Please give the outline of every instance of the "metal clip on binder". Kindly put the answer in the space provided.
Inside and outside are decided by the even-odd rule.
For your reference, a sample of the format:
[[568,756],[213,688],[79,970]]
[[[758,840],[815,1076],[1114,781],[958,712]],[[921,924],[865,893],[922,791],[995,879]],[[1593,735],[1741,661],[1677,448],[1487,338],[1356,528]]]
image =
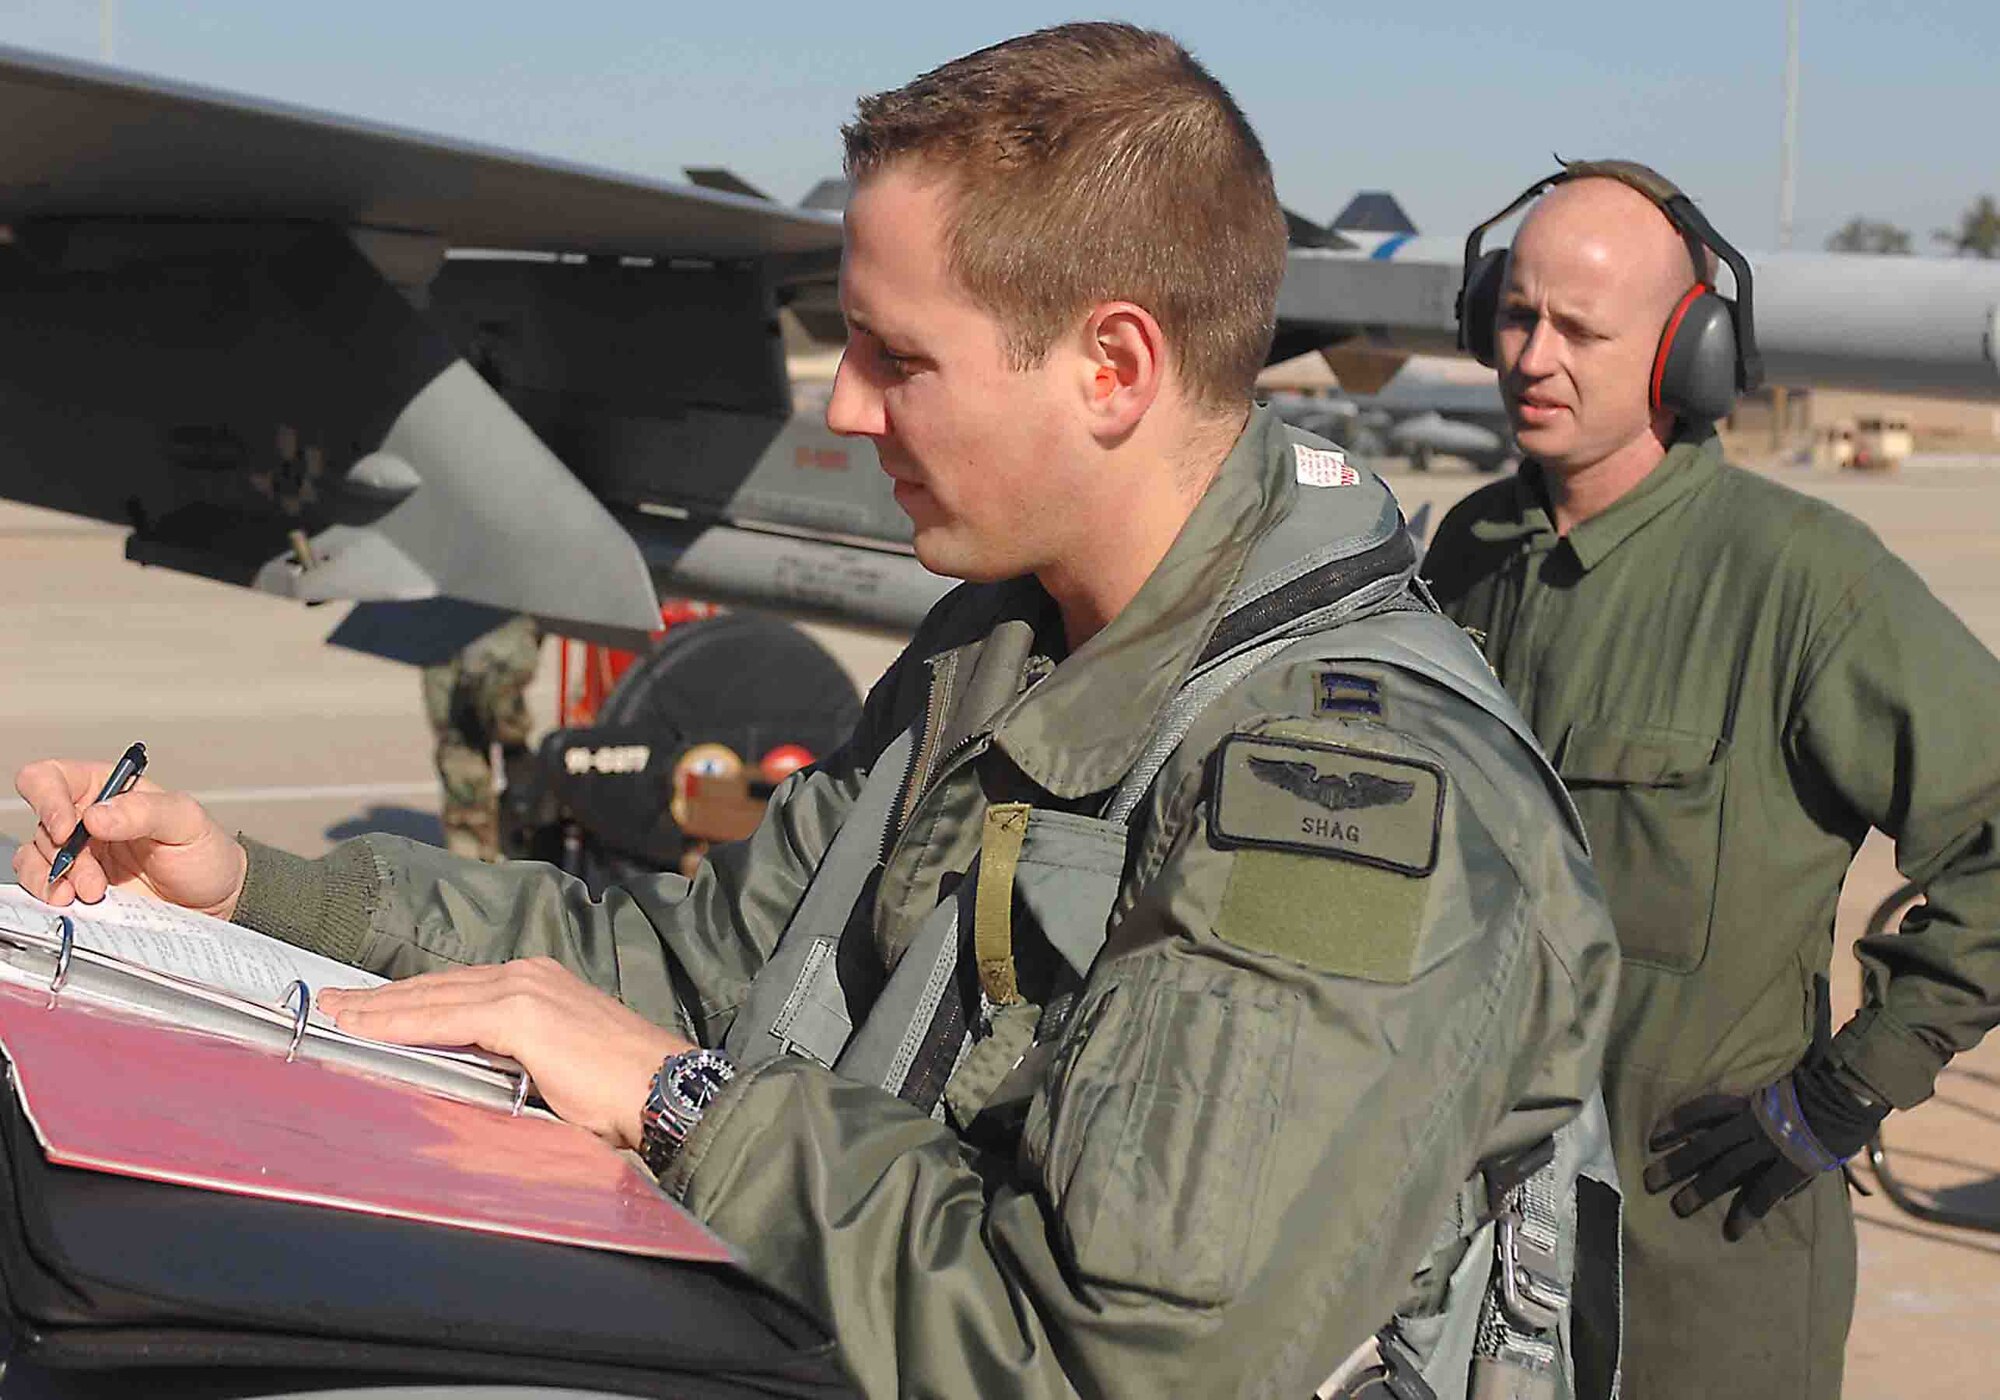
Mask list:
[[[283,1000],[284,1006],[294,1014],[291,1036],[284,1061],[289,1064],[295,1060],[306,1032],[313,996],[311,989],[303,979],[292,981]],[[298,1002],[296,1009],[291,1008],[295,995]]]
[[59,936],[59,943],[54,972],[49,985],[47,1008],[54,1008],[69,975],[74,949],[74,926],[70,916],[62,915],[56,918]]
[[[307,1031],[309,1017],[314,998],[311,987],[302,979],[295,979],[287,989],[283,1004],[293,1017],[291,1036],[285,1057],[287,1064],[295,1060]],[[509,1116],[520,1116],[532,1089],[532,1078],[523,1068],[516,1075]]]

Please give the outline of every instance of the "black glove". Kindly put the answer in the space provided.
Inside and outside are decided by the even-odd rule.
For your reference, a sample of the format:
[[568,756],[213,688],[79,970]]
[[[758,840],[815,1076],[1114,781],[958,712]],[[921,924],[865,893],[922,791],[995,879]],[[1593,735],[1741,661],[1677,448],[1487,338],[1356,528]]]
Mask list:
[[1862,1098],[1841,1081],[1826,1057],[1831,1035],[1827,980],[1816,977],[1818,1002],[1814,1042],[1803,1061],[1792,1072],[1746,1097],[1714,1093],[1697,1098],[1668,1114],[1651,1132],[1648,1150],[1668,1155],[1646,1167],[1643,1180],[1647,1192],[1657,1194],[1686,1181],[1669,1203],[1679,1217],[1689,1217],[1731,1190],[1737,1192],[1722,1226],[1725,1239],[1736,1242],[1758,1220],[1820,1172],[1835,1170],[1867,1144],[1890,1109]]

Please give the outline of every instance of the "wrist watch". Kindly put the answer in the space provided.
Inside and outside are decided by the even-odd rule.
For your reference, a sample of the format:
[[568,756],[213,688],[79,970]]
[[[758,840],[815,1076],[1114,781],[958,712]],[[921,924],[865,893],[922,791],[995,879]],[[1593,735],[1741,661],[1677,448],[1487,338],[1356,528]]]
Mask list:
[[734,1064],[721,1050],[695,1048],[667,1057],[654,1077],[642,1111],[641,1157],[656,1176],[666,1171],[709,1105],[736,1073]]

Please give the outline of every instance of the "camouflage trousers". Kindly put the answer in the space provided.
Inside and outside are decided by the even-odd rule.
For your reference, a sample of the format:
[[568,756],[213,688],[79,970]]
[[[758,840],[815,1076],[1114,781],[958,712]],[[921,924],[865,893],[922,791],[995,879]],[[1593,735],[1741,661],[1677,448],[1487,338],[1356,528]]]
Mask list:
[[490,861],[499,857],[498,789],[492,751],[499,748],[504,771],[510,780],[525,775],[530,755],[527,742],[532,725],[525,694],[538,664],[541,634],[533,619],[518,616],[476,639],[450,661],[423,669],[422,684],[426,714],[436,740],[435,761],[443,788],[441,818],[449,851]]

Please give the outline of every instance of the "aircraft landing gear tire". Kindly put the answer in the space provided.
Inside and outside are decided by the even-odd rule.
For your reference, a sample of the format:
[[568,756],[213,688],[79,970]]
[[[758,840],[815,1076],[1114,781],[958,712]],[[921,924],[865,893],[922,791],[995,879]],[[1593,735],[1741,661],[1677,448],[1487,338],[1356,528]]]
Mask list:
[[1409,457],[1409,464],[1413,472],[1428,473],[1432,468],[1432,451],[1426,447],[1416,447],[1411,450]]

